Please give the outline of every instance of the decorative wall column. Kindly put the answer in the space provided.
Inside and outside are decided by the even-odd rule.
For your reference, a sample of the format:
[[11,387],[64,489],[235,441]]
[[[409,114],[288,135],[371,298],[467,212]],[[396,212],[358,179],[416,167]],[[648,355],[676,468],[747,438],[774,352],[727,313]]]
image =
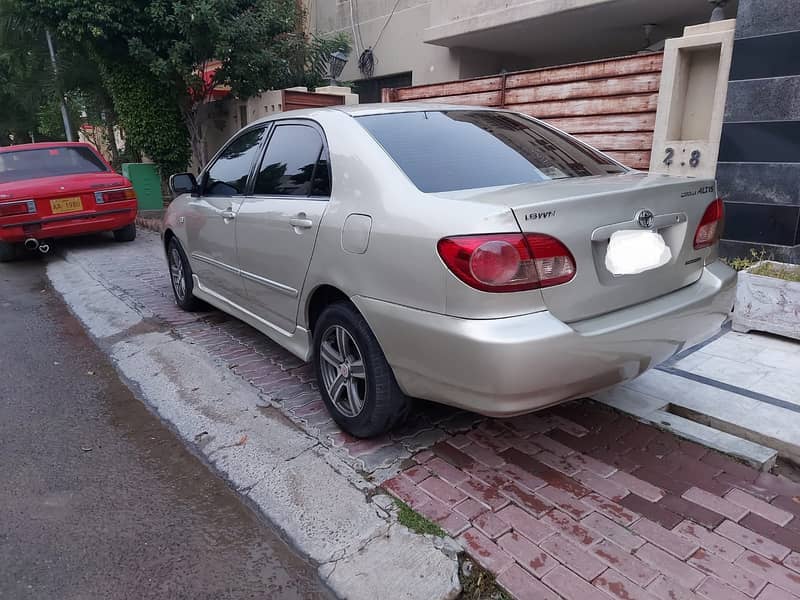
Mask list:
[[733,55],[717,173],[719,191],[725,200],[727,215],[722,251],[723,255],[746,256],[751,249],[764,249],[778,260],[800,263],[800,2],[796,0],[739,0]]
[[650,168],[651,173],[711,178],[715,176],[733,46],[735,21],[731,19],[705,24],[686,27],[682,37],[667,40],[665,44],[664,59]]

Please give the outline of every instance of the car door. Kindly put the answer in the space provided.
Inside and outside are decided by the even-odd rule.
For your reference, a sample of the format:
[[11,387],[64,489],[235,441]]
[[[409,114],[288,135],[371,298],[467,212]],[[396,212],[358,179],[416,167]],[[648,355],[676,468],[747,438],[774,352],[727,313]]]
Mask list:
[[190,202],[192,221],[187,223],[187,237],[193,269],[204,289],[238,305],[243,302],[245,294],[237,257],[235,220],[247,190],[254,163],[260,152],[267,134],[267,127],[262,125],[245,130],[232,139],[214,159],[201,176],[199,195]]
[[314,248],[318,229],[330,195],[330,167],[323,132],[313,121],[289,120],[276,123],[254,176],[252,195],[244,199],[236,223],[239,260],[249,305],[254,312],[277,327],[289,333],[295,330],[299,298]]

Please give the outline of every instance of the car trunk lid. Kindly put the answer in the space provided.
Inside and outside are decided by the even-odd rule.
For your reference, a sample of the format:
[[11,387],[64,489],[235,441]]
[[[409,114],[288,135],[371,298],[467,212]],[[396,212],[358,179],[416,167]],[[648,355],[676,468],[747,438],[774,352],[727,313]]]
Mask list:
[[[576,265],[576,275],[567,283],[541,289],[548,311],[567,323],[603,314],[655,298],[694,283],[701,276],[705,261],[716,248],[694,249],[694,234],[705,210],[716,197],[714,180],[683,179],[634,173],[618,175],[576,178],[482,190],[455,192],[461,199],[505,205],[512,210],[523,232],[548,234],[560,240],[572,252]],[[661,234],[671,253],[670,261],[663,266],[634,275],[615,276],[604,266],[611,233],[621,230],[645,230],[636,218],[641,211],[651,211],[654,221],[653,230]]]

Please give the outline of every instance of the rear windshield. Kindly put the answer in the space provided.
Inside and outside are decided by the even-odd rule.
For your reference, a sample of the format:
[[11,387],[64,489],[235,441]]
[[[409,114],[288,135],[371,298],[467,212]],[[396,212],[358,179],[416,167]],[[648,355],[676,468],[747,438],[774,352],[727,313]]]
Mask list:
[[595,151],[534,121],[512,113],[468,110],[445,110],[386,114],[357,117],[358,122],[369,131],[419,189],[424,192],[439,192],[507,185],[624,172],[624,168]]
[[22,150],[0,153],[0,183],[4,183],[28,179],[76,174],[103,172],[108,170],[106,166],[88,147],[51,147]]

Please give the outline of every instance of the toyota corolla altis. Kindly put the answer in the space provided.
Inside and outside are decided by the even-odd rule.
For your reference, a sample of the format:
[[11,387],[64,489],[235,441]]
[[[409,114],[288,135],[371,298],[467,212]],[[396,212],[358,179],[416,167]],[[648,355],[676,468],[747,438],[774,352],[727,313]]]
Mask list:
[[203,300],[245,321],[315,367],[323,400],[340,426],[355,436],[375,436],[397,425],[410,411],[410,398],[423,398],[494,416],[512,416],[588,395],[631,379],[679,351],[716,333],[730,312],[735,274],[717,258],[724,211],[713,181],[650,175],[632,170],[549,125],[511,111],[429,104],[388,104],[306,110],[275,115],[247,126],[225,145],[196,180],[191,174],[174,175],[170,184],[178,196],[166,212],[164,241],[176,303],[191,311]]

